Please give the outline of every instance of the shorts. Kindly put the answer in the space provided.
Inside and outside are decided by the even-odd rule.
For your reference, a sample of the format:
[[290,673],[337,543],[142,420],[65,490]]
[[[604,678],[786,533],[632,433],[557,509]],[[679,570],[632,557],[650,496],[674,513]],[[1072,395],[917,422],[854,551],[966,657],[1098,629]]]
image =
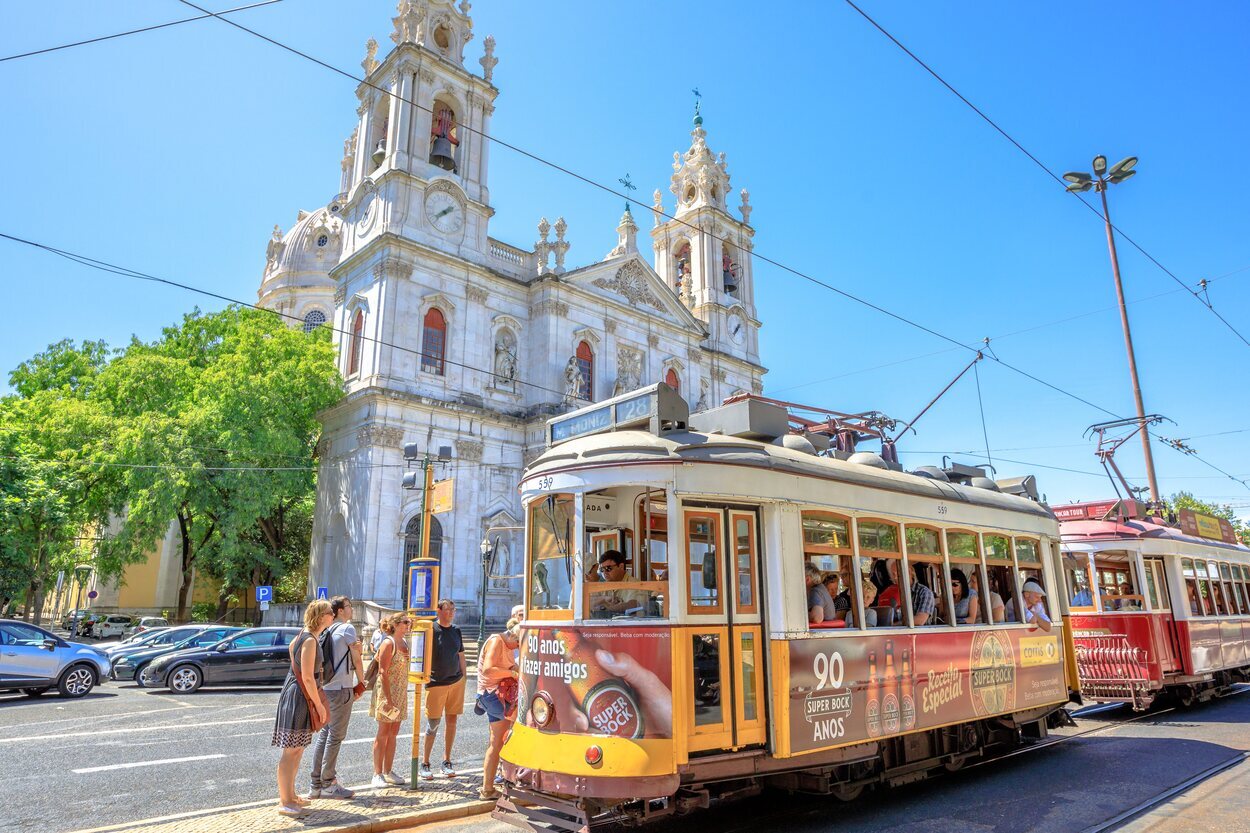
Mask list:
[[466,681],[464,676],[453,683],[439,686],[427,687],[425,698],[425,714],[427,718],[440,719],[445,715],[452,716],[457,716],[463,713]]
[[475,712],[487,715],[489,724],[505,720],[507,709],[495,692],[487,692],[477,695]]

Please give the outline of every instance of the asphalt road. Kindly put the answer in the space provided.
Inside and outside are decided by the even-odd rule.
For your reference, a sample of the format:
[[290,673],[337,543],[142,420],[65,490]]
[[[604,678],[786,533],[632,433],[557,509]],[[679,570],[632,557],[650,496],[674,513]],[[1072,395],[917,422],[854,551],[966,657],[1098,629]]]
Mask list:
[[[1250,750],[1250,692],[1185,711],[1173,711],[1126,723],[1133,715],[1127,708],[1104,711],[1080,719],[1077,729],[1064,729],[1068,735],[1098,727],[1109,728],[995,762],[908,786],[867,793],[855,802],[774,792],[644,828],[649,833],[753,833],[778,830],[794,833],[1054,833],[1085,831],[1219,763],[1237,759]],[[1244,812],[1244,797],[1250,785],[1250,763],[1240,763],[1220,775],[1220,789],[1208,791],[1211,796],[1221,796],[1222,805],[1204,804],[1202,787],[1171,799],[1175,813],[1186,812],[1191,817],[1171,830],[1235,832],[1250,831],[1250,817]],[[515,833],[516,829],[484,816],[422,829],[442,833]],[[1153,814],[1125,822],[1124,831],[1163,831],[1154,819],[1169,814],[1167,804]]]
[[[61,833],[218,807],[276,800],[275,768],[279,753],[270,744],[279,688],[202,689],[191,696],[141,689],[131,683],[107,683],[80,700],[65,700],[51,694],[36,699],[0,692],[0,831]],[[348,736],[339,758],[340,781],[350,787],[367,783],[372,775],[370,744],[377,726],[368,716],[368,695],[356,702]],[[487,734],[485,718],[473,715],[470,701],[460,722],[454,757],[463,778],[479,778]],[[410,764],[411,704],[408,720],[401,729],[395,771],[406,778]],[[308,789],[310,746],[297,785],[301,792]],[[442,755],[442,731],[432,757],[436,769]]]

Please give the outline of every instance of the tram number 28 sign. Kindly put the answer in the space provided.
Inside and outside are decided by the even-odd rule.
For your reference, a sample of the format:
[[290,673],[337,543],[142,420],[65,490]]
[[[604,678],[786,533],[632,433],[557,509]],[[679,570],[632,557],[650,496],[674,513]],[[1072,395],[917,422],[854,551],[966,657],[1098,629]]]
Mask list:
[[792,751],[803,752],[1021,710],[1067,700],[1059,636],[1038,631],[993,630],[923,634],[902,634],[854,639],[818,638],[790,642],[791,678],[789,720]]

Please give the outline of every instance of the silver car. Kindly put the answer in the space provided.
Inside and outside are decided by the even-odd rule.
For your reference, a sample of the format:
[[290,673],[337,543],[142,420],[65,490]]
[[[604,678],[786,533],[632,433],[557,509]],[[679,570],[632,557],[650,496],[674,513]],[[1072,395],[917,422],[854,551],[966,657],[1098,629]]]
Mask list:
[[103,651],[83,644],[68,642],[36,626],[12,620],[0,620],[0,690],[21,690],[31,697],[38,696],[55,686],[62,696],[73,698],[84,696],[109,673],[109,659]]

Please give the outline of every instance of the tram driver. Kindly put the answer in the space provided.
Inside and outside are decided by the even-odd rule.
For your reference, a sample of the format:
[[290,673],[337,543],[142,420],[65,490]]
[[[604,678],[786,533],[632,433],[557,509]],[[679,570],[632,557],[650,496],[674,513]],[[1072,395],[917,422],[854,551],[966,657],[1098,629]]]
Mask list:
[[[647,616],[650,603],[650,596],[646,591],[633,589],[600,590],[591,591],[591,605],[592,615],[603,618],[626,616],[642,617]],[[629,580],[624,555],[616,550],[605,550],[599,557],[597,567],[601,582],[624,582]]]

